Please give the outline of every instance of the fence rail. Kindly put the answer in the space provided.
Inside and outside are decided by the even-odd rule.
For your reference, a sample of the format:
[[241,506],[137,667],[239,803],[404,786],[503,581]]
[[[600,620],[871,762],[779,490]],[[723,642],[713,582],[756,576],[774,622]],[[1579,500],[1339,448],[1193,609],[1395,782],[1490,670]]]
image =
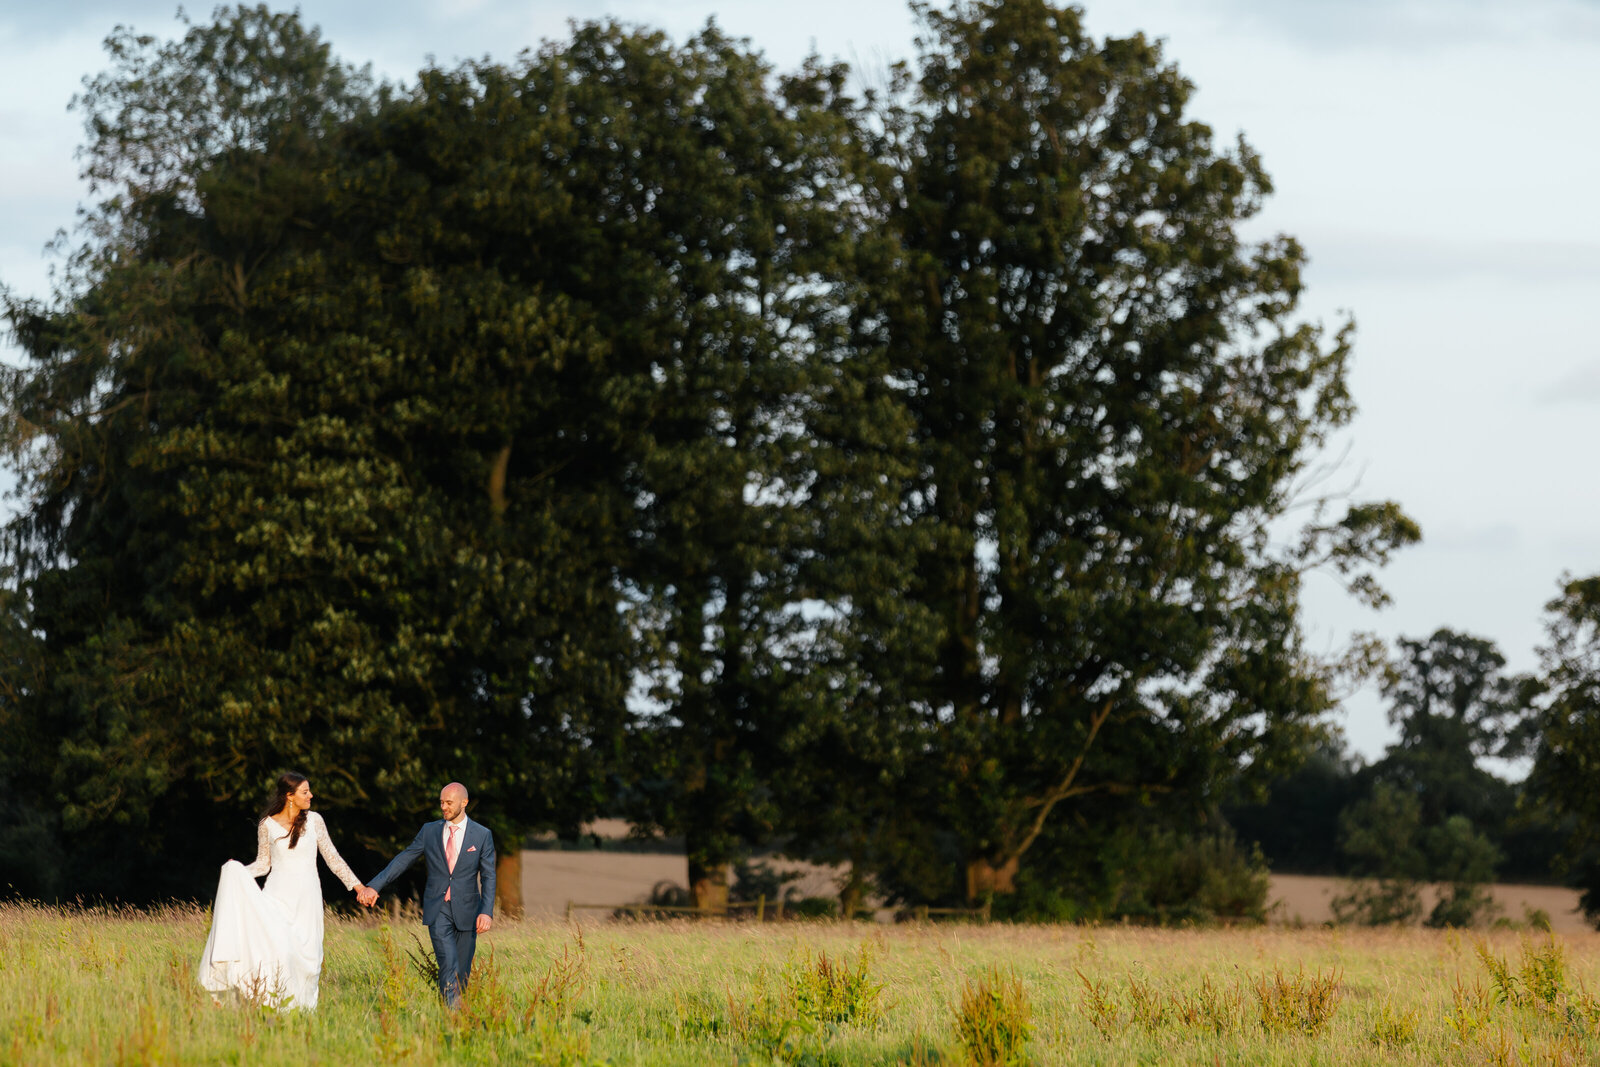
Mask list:
[[[568,900],[565,911],[565,920],[570,923],[575,910],[593,910],[630,913],[637,919],[648,913],[664,913],[706,918],[727,918],[731,912],[754,909],[756,922],[764,921],[768,910],[766,896],[761,894],[756,901],[729,902],[718,908],[705,908],[677,905],[660,905],[636,902],[620,904],[585,903]],[[958,908],[919,906],[897,912],[896,921],[912,920],[925,922],[936,916],[966,917],[988,924],[991,918],[990,902],[986,901],[980,908]],[[784,919],[785,901],[780,897],[773,902],[772,917],[776,922]],[[872,914],[873,908],[858,909],[857,914]]]
[[951,916],[972,918],[987,924],[991,919],[991,902],[987,900],[978,908],[963,908],[916,906],[908,910],[897,913],[897,919],[903,916],[916,921],[927,921],[933,916]]
[[[765,895],[760,895],[756,901],[745,901],[729,902],[718,908],[700,908],[692,906],[670,905],[660,905],[636,902],[621,904],[582,903],[569,900],[566,906],[566,918],[570,923],[574,910],[596,910],[632,913],[636,918],[646,912],[661,912],[708,918],[727,918],[730,912],[752,909],[756,912],[756,921],[764,921],[767,909]],[[774,902],[774,919],[783,919],[784,901],[780,898]]]

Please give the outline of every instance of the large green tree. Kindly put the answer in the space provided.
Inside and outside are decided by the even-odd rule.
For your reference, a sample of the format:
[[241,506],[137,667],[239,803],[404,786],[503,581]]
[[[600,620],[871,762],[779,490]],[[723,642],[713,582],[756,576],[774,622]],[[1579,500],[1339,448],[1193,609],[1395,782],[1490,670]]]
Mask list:
[[57,828],[47,794],[40,793],[35,764],[45,746],[30,704],[41,683],[39,645],[30,628],[26,601],[9,569],[0,570],[0,736],[6,740],[0,747],[0,883],[10,892],[43,898],[60,892],[63,856],[53,837]]
[[1210,129],[1185,115],[1192,88],[1143,36],[1095,41],[1084,32],[1080,11],[1037,0],[957,3],[945,12],[917,5],[926,29],[915,96],[904,105],[894,226],[905,247],[890,314],[890,362],[915,420],[919,471],[907,488],[908,509],[930,538],[909,592],[941,621],[937,662],[919,697],[940,738],[941,816],[961,839],[968,897],[1009,887],[1020,861],[1052,818],[1089,798],[1203,797],[1241,767],[1262,774],[1302,745],[1330,703],[1327,668],[1303,648],[1298,621],[1299,576],[1316,563],[1332,563],[1359,594],[1379,596],[1363,566],[1418,535],[1393,505],[1357,505],[1336,521],[1313,524],[1297,547],[1275,552],[1272,537],[1318,447],[1354,410],[1344,384],[1350,338],[1296,320],[1304,254],[1289,237],[1251,243],[1243,232],[1271,185],[1249,146],[1218,147]]
[[848,666],[842,626],[852,607],[893,595],[911,561],[881,548],[905,469],[906,420],[859,318],[865,271],[885,239],[857,207],[858,105],[843,94],[845,70],[815,63],[779,79],[762,59],[712,27],[677,47],[658,34],[593,25],[578,28],[570,42],[546,50],[524,75],[523,99],[566,115],[571,136],[545,143],[546,165],[562,184],[574,230],[551,269],[552,286],[589,309],[608,348],[608,389],[621,399],[618,441],[630,510],[625,551],[615,558],[618,597],[633,606],[641,721],[631,737],[620,806],[640,825],[685,838],[693,896],[704,907],[725,901],[727,864],[779,831],[784,813],[773,778],[789,763],[797,730],[849,699],[837,679]]
[[1545,688],[1534,766],[1528,782],[1532,796],[1566,819],[1570,831],[1565,854],[1583,891],[1582,904],[1589,921],[1600,924],[1600,807],[1593,784],[1600,773],[1600,576],[1577,579],[1564,576],[1559,595],[1547,605],[1547,642],[1540,648],[1541,682]]
[[1389,719],[1401,731],[1398,739],[1371,770],[1371,776],[1394,784],[1419,798],[1422,825],[1433,826],[1454,815],[1469,818],[1477,827],[1498,830],[1515,805],[1516,789],[1479,765],[1485,757],[1516,757],[1524,747],[1537,683],[1529,676],[1508,676],[1504,671],[1506,661],[1492,641],[1444,628],[1422,640],[1402,638],[1398,643],[1400,654],[1390,669],[1381,690],[1390,703]]
[[[449,96],[450,77],[426,74],[417,93],[398,97],[366,84],[294,17],[240,7],[168,44],[122,32],[110,40],[114,69],[88,85],[89,173],[104,194],[57,306],[10,302],[7,311],[30,362],[8,378],[9,435],[28,505],[8,531],[44,665],[25,711],[43,739],[29,784],[60,807],[63,828],[98,860],[79,872],[78,887],[144,895],[195,890],[217,855],[248,844],[248,813],[275,768],[308,772],[340,829],[375,847],[392,847],[444,780],[465,779],[513,859],[521,833],[591,815],[627,685],[625,621],[617,610],[607,562],[618,498],[604,455],[584,445],[591,409],[570,399],[602,352],[579,314],[527,274],[529,230],[563,210],[541,183],[506,165],[482,108],[494,95]],[[168,849],[178,840],[218,840],[212,849]]]

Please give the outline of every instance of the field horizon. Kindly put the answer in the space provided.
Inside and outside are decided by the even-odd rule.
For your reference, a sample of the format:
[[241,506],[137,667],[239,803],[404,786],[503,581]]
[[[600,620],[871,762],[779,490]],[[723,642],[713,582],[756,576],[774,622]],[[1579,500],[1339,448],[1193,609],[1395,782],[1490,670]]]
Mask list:
[[[568,902],[583,904],[625,904],[647,901],[653,889],[661,883],[688,885],[687,861],[682,852],[522,850],[520,865],[524,906],[529,918],[564,919]],[[1554,932],[1579,934],[1592,929],[1579,910],[1579,890],[1546,884],[1494,883],[1487,886],[1495,908],[1491,917],[1524,924],[1532,911],[1543,912]],[[1267,897],[1268,921],[1297,925],[1326,923],[1333,919],[1331,900],[1350,889],[1350,879],[1334,876],[1272,873]],[[773,857],[765,861],[774,872],[793,878],[788,885],[800,896],[835,896],[841,868]],[[589,825],[613,838],[622,836],[626,824],[612,819]],[[609,912],[584,910],[574,916],[588,924],[609,920]],[[1438,887],[1428,886],[1421,890],[1426,915],[1438,897]],[[881,909],[884,919],[893,909]]]

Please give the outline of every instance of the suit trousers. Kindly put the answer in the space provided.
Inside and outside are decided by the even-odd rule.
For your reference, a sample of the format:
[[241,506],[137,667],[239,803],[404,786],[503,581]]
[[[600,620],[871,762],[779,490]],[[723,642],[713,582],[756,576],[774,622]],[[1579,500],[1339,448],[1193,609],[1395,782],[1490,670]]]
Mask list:
[[468,985],[476,944],[476,915],[466,916],[459,926],[451,902],[445,902],[429,928],[435,958],[439,966],[439,989],[444,1000],[452,1008],[460,1007],[461,995]]

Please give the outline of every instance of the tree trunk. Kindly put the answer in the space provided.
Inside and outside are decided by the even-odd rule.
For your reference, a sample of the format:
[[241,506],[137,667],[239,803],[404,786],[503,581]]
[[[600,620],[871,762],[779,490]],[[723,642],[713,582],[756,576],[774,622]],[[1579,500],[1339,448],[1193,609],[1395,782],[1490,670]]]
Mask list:
[[729,872],[727,864],[715,864],[703,865],[691,859],[689,865],[690,889],[695,907],[702,910],[725,912],[728,904],[729,887],[728,882]]
[[1009,894],[1015,892],[1015,877],[1019,868],[1020,858],[1014,855],[1004,864],[997,867],[987,859],[974,859],[967,864],[967,900],[970,905],[991,894]]
[[496,870],[496,916],[508,919],[522,919],[524,912],[521,851],[513,848],[498,854]]
[[853,864],[850,870],[848,879],[842,888],[840,893],[841,913],[841,918],[845,920],[853,919],[862,902],[865,892],[865,882]]

